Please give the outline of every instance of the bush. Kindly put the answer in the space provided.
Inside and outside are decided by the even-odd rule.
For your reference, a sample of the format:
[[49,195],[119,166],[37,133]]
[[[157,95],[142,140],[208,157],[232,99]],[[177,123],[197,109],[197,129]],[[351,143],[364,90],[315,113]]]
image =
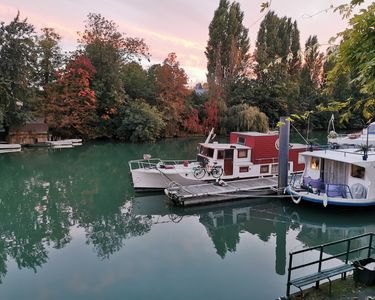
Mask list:
[[125,107],[120,111],[120,124],[116,131],[116,137],[122,140],[128,140],[132,142],[155,142],[161,135],[165,127],[165,123],[163,121],[161,113],[154,107],[152,107],[143,100],[135,100]]

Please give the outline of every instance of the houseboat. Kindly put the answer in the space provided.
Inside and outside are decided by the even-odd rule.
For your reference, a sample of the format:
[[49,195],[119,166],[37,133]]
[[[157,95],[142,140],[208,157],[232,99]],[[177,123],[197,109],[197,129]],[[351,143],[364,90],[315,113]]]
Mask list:
[[351,149],[333,149],[304,152],[300,154],[300,161],[305,163],[306,167],[300,181],[296,180],[292,180],[286,189],[286,193],[290,194],[293,201],[297,204],[304,201],[322,204],[326,206],[334,205],[339,206],[370,206],[375,205],[375,185],[370,183],[375,181],[375,151],[367,151],[364,153],[357,149],[353,148]]
[[[172,183],[177,183],[183,186],[197,184],[220,179],[225,180],[231,180],[264,177],[274,177],[278,175],[278,132],[263,133],[255,132],[231,132],[229,143],[224,143],[212,142],[213,130],[212,130],[204,143],[200,143],[197,149],[199,149],[196,160],[174,161],[170,160],[152,159],[150,155],[145,155],[143,160],[136,160],[128,161],[134,188],[140,190],[150,190],[165,189]],[[306,151],[306,145],[298,144],[290,144],[289,157],[289,173],[301,173],[304,169],[304,164],[298,162],[298,154],[302,152]]]

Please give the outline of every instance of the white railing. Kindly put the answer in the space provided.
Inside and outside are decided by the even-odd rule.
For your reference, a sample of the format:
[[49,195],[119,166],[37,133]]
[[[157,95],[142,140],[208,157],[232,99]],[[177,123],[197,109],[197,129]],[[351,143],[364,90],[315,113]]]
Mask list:
[[159,158],[152,158],[145,160],[146,159],[132,160],[128,162],[128,163],[130,171],[131,171],[135,169],[154,169],[158,168],[163,165],[170,165],[174,166],[177,165],[182,165],[188,163],[188,164],[198,162],[195,160],[162,160]]

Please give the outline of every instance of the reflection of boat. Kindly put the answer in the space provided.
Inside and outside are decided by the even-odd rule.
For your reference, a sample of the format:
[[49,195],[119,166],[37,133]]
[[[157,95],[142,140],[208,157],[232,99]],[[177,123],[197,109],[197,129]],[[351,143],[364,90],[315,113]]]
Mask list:
[[[273,177],[277,176],[278,170],[278,133],[274,132],[269,133],[247,132],[232,132],[230,135],[230,143],[223,143],[211,142],[213,134],[213,129],[204,143],[200,143],[196,161],[175,161],[169,160],[153,159],[147,154],[143,160],[136,160],[128,161],[133,183],[134,189],[165,189],[171,182],[175,182],[181,185],[187,185],[198,184],[207,181],[212,181],[219,177],[224,180],[265,177]],[[289,170],[291,173],[302,172],[304,165],[298,162],[298,153],[306,150],[306,146],[299,144],[290,144],[289,157]],[[215,176],[211,170],[216,168],[220,169],[221,176]],[[197,169],[203,165],[207,171],[198,174]]]
[[375,186],[370,182],[375,181],[375,174],[374,170],[375,164],[375,153],[368,151],[364,154],[355,149],[348,149],[344,150],[323,150],[300,153],[305,162],[306,167],[301,182],[292,181],[290,185],[286,188],[286,192],[291,195],[294,202],[298,204],[301,200],[323,204],[325,206],[330,205],[353,206],[368,206],[375,205]]
[[21,151],[21,145],[19,144],[12,144],[0,143],[0,153],[4,153],[19,152]]

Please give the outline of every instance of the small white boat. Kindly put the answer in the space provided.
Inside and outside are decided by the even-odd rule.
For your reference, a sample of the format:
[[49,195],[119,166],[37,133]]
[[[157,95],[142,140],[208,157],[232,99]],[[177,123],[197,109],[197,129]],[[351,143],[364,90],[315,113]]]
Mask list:
[[330,125],[328,129],[329,133],[327,139],[328,137],[328,143],[339,147],[344,146],[361,146],[366,145],[375,146],[375,122],[371,123],[368,127],[363,129],[361,132],[346,134],[337,134],[334,129],[332,118],[330,122],[334,130],[330,131]]
[[354,148],[355,149],[335,150],[324,150],[304,152],[300,154],[301,158],[305,163],[306,167],[301,180],[292,180],[286,189],[286,193],[290,194],[294,203],[298,204],[302,201],[317,203],[327,206],[333,205],[340,206],[370,206],[375,205],[375,185],[371,183],[375,182],[375,151],[369,151],[366,153]]
[[12,144],[0,143],[0,153],[4,153],[19,152],[21,151],[21,145],[19,144]]
[[83,144],[82,139],[68,139],[63,141],[70,141],[72,143],[73,147],[80,146]]
[[[145,155],[144,159],[128,161],[128,162],[134,188],[140,190],[146,190],[165,189],[173,182],[183,186],[203,183],[209,181],[214,181],[219,179],[228,180],[243,179],[265,177],[276,177],[278,173],[278,132],[265,133],[251,132],[232,132],[230,135],[230,143],[223,143],[211,142],[213,134],[212,130],[204,143],[200,143],[198,147],[199,149],[196,160],[172,160],[152,159],[150,155]],[[290,144],[289,157],[289,169],[290,173],[302,172],[304,168],[304,164],[298,162],[298,153],[302,152],[306,150],[306,145],[298,144]]]
[[45,142],[52,148],[58,149],[63,148],[73,148],[73,144],[71,140],[60,140],[58,141],[51,141]]

